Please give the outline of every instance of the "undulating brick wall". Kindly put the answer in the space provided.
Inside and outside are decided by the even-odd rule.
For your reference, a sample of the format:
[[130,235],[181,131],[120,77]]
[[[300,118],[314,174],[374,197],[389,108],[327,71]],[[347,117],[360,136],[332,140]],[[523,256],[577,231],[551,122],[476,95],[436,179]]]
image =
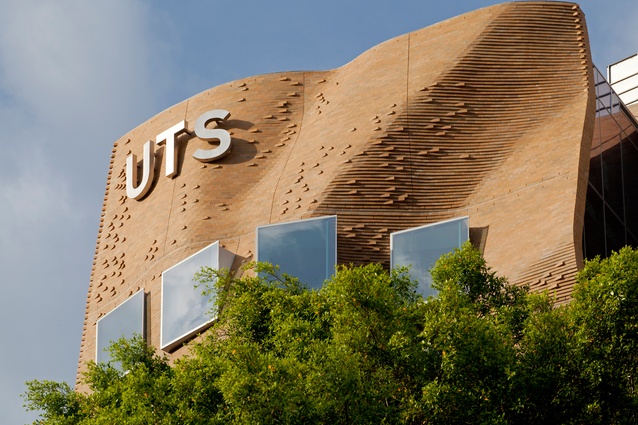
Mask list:
[[[514,282],[552,291],[560,303],[568,300],[576,271],[582,262],[581,239],[594,112],[594,98],[590,54],[584,16],[576,4],[556,2],[520,2],[485,8],[382,43],[340,68],[323,72],[285,72],[252,77],[213,88],[167,109],[122,137],[113,147],[88,294],[78,371],[85,371],[85,362],[95,358],[96,321],[143,287],[147,295],[147,340],[159,347],[161,272],[216,240],[236,255],[235,268],[254,258],[255,226],[324,215],[338,215],[338,262],[360,264],[372,261],[390,266],[389,233],[454,217],[469,216],[472,239],[481,247],[490,265]],[[190,131],[203,111],[226,108],[232,116],[220,126],[232,133],[232,152],[217,162],[204,164],[192,158],[195,149],[211,146],[190,133],[178,137],[178,176],[165,178],[165,145],[156,151],[156,174],[149,194],[139,202],[126,197],[126,159],[132,152],[141,157],[143,143],[184,119]],[[170,355],[184,355],[183,348]]]

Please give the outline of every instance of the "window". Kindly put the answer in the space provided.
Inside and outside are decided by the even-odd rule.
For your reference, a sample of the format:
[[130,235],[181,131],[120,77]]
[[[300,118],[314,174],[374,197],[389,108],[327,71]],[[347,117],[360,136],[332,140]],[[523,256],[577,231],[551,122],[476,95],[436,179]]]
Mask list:
[[[135,334],[144,336],[144,319],[145,299],[144,290],[139,290],[120,305],[104,316],[97,321],[97,332],[96,362],[107,362],[111,361],[110,354],[106,349],[114,342],[122,338],[131,339]],[[117,364],[112,365],[119,368]]]
[[257,227],[256,235],[257,255],[257,260],[271,263],[279,266],[281,271],[298,278],[310,287],[317,289],[321,287],[324,281],[333,275],[336,263],[336,239],[337,217],[333,216],[322,217]]
[[397,232],[391,234],[391,266],[410,266],[409,273],[412,279],[418,281],[418,287],[417,291],[425,297],[437,294],[431,286],[432,281],[429,270],[440,256],[450,252],[455,248],[460,247],[469,237],[469,217],[463,217]]
[[184,260],[171,268],[163,272],[162,277],[161,318],[160,344],[162,349],[169,351],[178,346],[187,339],[210,323],[214,319],[208,314],[214,295],[202,296],[202,288],[195,288],[198,283],[194,280],[194,276],[202,267],[207,266],[215,269],[230,268],[234,259],[234,254],[219,246],[219,242],[215,242]]

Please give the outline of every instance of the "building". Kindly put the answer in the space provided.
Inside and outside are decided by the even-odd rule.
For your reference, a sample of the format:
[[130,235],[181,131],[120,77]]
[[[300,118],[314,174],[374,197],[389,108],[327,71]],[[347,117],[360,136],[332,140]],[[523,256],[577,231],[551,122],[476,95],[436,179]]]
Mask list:
[[627,107],[632,109],[638,101],[638,53],[616,62],[607,67],[607,79],[613,90]]
[[123,136],[113,147],[87,303],[78,371],[91,359],[104,360],[102,348],[121,335],[142,332],[149,343],[175,357],[183,354],[182,343],[204,329],[209,321],[206,302],[193,287],[192,274],[203,265],[236,269],[249,260],[270,260],[315,287],[331,274],[335,264],[378,262],[388,266],[409,263],[426,294],[428,261],[469,239],[482,250],[489,264],[512,282],[555,293],[558,302],[566,302],[584,257],[601,254],[638,241],[635,220],[637,170],[629,165],[638,153],[636,122],[592,64],[584,15],[577,4],[558,2],[516,2],[485,8],[382,43],[340,68],[321,72],[288,72],[256,76],[215,87],[171,107]]

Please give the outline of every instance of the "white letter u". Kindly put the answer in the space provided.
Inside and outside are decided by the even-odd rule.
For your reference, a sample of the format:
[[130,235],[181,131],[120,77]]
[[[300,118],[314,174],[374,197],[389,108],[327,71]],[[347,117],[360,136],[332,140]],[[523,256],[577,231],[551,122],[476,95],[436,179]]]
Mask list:
[[142,169],[142,181],[138,183],[138,169],[137,156],[134,154],[128,155],[126,163],[126,192],[128,197],[133,199],[138,200],[145,196],[150,189],[154,176],[154,142],[150,141],[147,141],[144,146]]

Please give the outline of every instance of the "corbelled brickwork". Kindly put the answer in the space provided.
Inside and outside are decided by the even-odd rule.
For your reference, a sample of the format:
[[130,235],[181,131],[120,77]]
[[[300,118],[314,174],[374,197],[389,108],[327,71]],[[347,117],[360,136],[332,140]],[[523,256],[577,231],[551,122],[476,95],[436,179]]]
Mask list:
[[[590,148],[594,121],[594,97],[588,40],[582,11],[573,3],[524,2],[489,7],[377,45],[340,69],[323,72],[290,72],[252,77],[208,90],[161,113],[114,143],[87,304],[79,368],[95,356],[95,322],[141,288],[148,294],[147,337],[151,345],[159,346],[161,272],[216,240],[236,254],[235,267],[253,258],[255,226],[335,213],[338,217],[338,262],[359,264],[374,261],[389,266],[389,233],[458,216],[469,216],[472,238],[480,244],[490,265],[513,281],[553,291],[561,302],[569,297],[575,274],[582,261],[581,241]],[[165,178],[165,146],[156,151],[156,173],[151,191],[141,202],[126,198],[125,166],[128,154],[142,155],[142,144],[183,119],[191,131],[198,116],[211,109],[227,109],[233,116],[221,126],[232,133],[232,153],[217,162],[204,164],[191,158],[195,150],[210,145],[188,133],[179,137],[179,174],[174,178]]]

